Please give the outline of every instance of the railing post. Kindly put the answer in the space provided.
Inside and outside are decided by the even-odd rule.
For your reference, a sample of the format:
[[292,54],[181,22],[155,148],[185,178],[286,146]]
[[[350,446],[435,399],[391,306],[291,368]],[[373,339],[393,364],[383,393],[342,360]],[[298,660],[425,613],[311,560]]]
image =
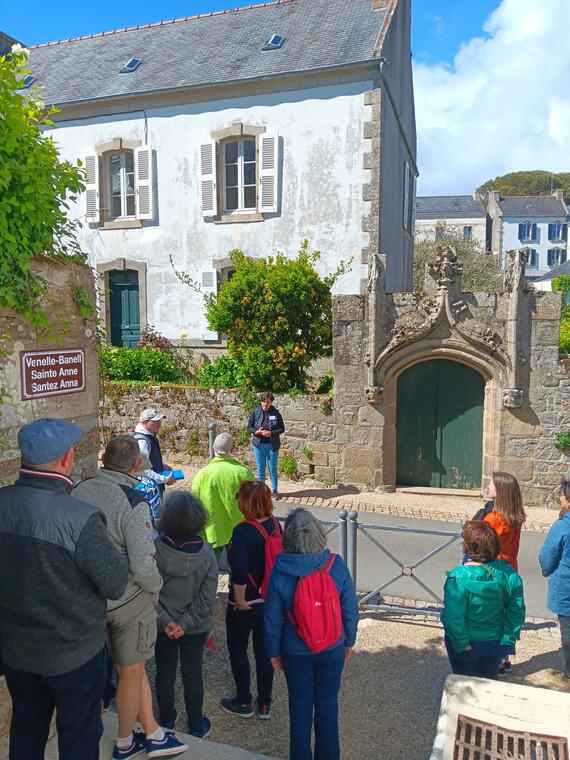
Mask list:
[[339,513],[339,553],[346,564],[347,562],[347,524],[348,510],[342,509]]
[[209,442],[209,457],[211,461],[214,457],[214,441],[216,437],[217,425],[216,421],[211,421],[208,426]]
[[348,530],[347,553],[347,565],[355,587],[357,582],[357,544],[358,522],[358,512],[352,509],[348,514]]

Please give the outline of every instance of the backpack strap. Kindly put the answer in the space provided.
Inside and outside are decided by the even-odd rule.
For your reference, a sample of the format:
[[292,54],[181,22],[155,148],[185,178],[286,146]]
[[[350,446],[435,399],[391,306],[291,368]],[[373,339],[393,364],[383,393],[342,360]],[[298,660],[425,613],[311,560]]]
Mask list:
[[320,569],[320,571],[326,573],[330,573],[330,571],[334,562],[335,556],[335,554],[331,552],[328,560],[325,566],[324,567]]
[[270,536],[270,535],[260,523],[255,520],[246,519],[243,523],[251,525],[256,528],[266,541]]

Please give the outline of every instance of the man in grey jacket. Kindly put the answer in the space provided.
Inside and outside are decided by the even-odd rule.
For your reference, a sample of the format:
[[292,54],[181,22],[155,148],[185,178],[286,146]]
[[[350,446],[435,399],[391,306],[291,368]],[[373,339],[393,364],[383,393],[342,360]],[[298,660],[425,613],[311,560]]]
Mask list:
[[[150,509],[149,505],[135,489],[138,483],[134,475],[142,465],[138,443],[132,436],[120,435],[112,438],[105,449],[102,460],[103,466],[94,477],[81,483],[73,492],[77,497],[90,503],[99,505],[106,515],[108,533],[113,543],[128,560],[129,576],[125,593],[117,600],[109,602],[107,619],[110,650],[118,672],[116,703],[118,715],[118,736],[113,752],[114,760],[132,758],[146,752],[148,758],[170,756],[182,753],[188,748],[170,732],[165,732],[158,725],[153,713],[151,692],[146,669],[146,661],[153,657],[157,631],[156,603],[162,583],[156,564]],[[133,730],[138,718],[144,729],[144,734]]]
[[70,477],[74,461],[74,445],[82,436],[81,428],[64,420],[43,418],[24,426],[18,436],[22,464],[16,484],[0,488],[0,653],[13,706],[9,755],[10,760],[43,760],[52,717],[56,709],[60,760],[99,760],[99,740],[102,734],[101,701],[105,677],[105,631],[107,598],[118,599],[124,591],[127,581],[127,560],[114,547],[107,534],[104,514],[97,508],[69,495],[73,485]]

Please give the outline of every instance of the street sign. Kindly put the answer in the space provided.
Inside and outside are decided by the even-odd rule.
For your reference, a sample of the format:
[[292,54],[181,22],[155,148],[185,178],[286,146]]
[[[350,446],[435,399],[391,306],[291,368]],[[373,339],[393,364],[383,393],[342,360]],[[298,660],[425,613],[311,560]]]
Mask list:
[[52,349],[50,350],[26,351],[20,352],[21,395],[23,400],[85,391],[85,355],[83,349]]

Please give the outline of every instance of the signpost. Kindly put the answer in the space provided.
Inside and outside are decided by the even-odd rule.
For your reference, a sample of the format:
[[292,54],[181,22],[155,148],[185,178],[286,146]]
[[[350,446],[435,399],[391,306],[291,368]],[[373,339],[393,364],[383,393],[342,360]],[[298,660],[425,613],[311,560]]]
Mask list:
[[21,392],[23,400],[80,392],[85,390],[85,353],[83,349],[48,349],[50,350],[27,351],[20,352],[21,384]]

